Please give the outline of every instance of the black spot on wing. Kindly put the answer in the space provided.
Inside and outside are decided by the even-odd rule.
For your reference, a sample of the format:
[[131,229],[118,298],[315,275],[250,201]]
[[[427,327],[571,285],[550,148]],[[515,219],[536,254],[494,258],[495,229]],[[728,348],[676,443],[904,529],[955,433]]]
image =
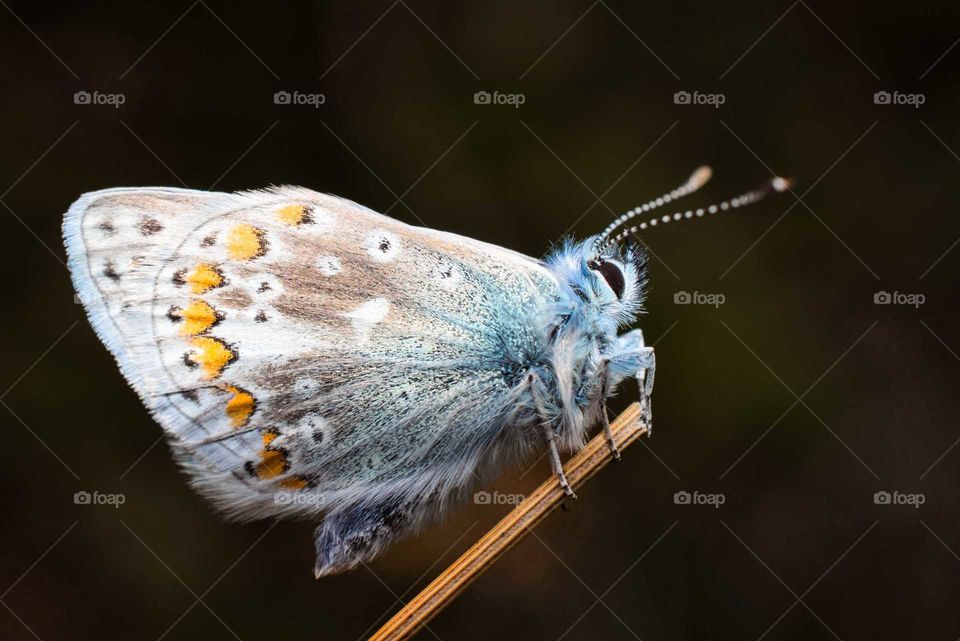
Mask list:
[[146,236],[153,235],[163,230],[163,226],[160,222],[153,218],[144,218],[139,223],[138,227],[141,235]]
[[119,282],[120,278],[121,278],[120,274],[116,269],[114,263],[111,261],[107,261],[103,273],[104,276],[115,282]]

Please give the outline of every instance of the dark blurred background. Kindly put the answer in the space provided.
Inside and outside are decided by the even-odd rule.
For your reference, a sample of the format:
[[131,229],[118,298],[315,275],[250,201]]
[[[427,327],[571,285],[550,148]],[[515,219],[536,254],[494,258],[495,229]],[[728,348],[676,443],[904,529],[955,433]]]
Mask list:
[[[956,639],[960,634],[960,528],[956,498],[960,461],[957,389],[960,373],[957,295],[958,237],[960,10],[955,3],[637,3],[618,1],[432,3],[414,0],[327,3],[127,2],[4,2],[0,2],[0,236],[3,240],[0,417],[5,442],[0,469],[0,637],[7,639],[362,639],[510,509],[505,505],[468,505],[420,537],[400,543],[368,569],[314,581],[311,523],[228,525],[188,488],[153,423],[74,303],[60,236],[61,215],[82,192],[114,186],[166,185],[233,190],[292,183],[348,197],[407,222],[452,231],[540,257],[566,233],[581,237],[600,230],[612,216],[676,186],[700,163],[714,166],[715,180],[683,204],[704,205],[780,173],[798,179],[795,190],[733,215],[654,229],[644,237],[654,253],[651,294],[642,327],[658,351],[655,435],[586,485],[569,511],[553,515],[444,611],[420,639]],[[514,470],[486,490],[523,494],[548,476],[543,460],[530,471]],[[123,506],[74,504],[79,491],[123,495]],[[517,96],[512,104],[476,104],[480,91]],[[324,104],[275,104],[279,91]],[[620,394],[620,408],[636,396],[631,384]]]

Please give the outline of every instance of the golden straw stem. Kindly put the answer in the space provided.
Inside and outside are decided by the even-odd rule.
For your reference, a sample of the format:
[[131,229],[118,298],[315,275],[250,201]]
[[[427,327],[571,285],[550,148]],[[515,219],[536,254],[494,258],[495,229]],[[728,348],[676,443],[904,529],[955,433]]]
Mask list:
[[[554,475],[537,488],[386,623],[369,641],[403,641],[408,639],[433,618],[463,590],[561,503],[566,497]],[[564,465],[564,470],[572,487],[577,488],[612,460],[604,435],[600,433]],[[614,441],[621,451],[647,432],[647,427],[639,425],[639,404],[633,403],[610,425]]]

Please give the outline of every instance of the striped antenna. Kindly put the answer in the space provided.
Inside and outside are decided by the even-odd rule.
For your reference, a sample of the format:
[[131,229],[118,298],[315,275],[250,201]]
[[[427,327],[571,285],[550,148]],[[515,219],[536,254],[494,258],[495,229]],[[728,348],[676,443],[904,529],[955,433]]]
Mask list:
[[618,227],[637,216],[650,211],[696,191],[708,182],[713,174],[710,166],[701,166],[695,170],[684,184],[665,194],[644,204],[630,210],[618,217],[602,231],[597,240],[597,247],[605,246],[610,234]]
[[793,180],[780,177],[774,177],[756,188],[738,196],[704,208],[690,209],[685,211],[653,218],[623,230],[614,237],[606,241],[602,247],[617,244],[633,233],[673,221],[679,221],[696,217],[702,217],[706,214],[714,214],[758,202],[771,193],[778,192],[784,192],[793,186]]

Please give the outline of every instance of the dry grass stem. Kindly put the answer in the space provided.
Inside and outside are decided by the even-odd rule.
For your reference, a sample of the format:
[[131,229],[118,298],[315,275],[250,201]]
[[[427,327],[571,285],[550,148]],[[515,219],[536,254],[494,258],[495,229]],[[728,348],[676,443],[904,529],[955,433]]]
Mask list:
[[[564,501],[565,495],[555,477],[551,476],[517,506],[396,614],[372,637],[369,641],[402,641],[408,639],[435,616],[475,579]],[[613,460],[603,434],[599,433],[579,452],[564,464],[564,470],[574,490]],[[611,424],[614,441],[620,450],[624,449],[648,431],[646,427],[639,425],[639,404],[633,403]]]

